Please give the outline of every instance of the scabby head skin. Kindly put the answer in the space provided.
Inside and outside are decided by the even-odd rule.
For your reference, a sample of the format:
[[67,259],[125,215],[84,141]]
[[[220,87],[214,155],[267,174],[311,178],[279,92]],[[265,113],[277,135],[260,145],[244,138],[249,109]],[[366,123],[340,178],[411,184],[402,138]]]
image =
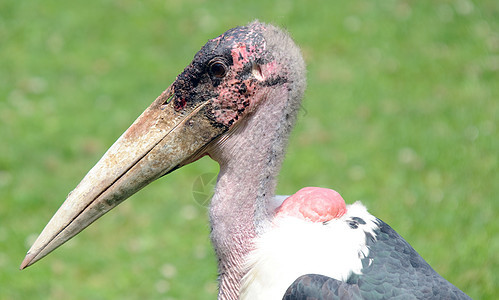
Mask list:
[[176,111],[182,111],[188,106],[195,106],[207,99],[211,100],[211,109],[208,115],[214,126],[222,126],[229,127],[239,120],[247,111],[252,111],[262,98],[262,86],[269,86],[286,83],[287,79],[276,72],[277,64],[274,56],[267,48],[267,43],[263,34],[266,29],[265,25],[258,23],[253,23],[248,26],[234,28],[211,40],[196,54],[192,62],[177,78],[173,86],[175,98],[174,105]]

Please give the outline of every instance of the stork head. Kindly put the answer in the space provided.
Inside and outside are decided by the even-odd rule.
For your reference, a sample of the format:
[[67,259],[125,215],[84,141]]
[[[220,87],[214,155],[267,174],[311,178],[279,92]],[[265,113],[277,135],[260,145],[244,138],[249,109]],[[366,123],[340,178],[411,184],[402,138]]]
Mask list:
[[256,111],[262,101],[272,101],[268,96],[271,91],[277,89],[286,90],[289,100],[299,103],[305,87],[304,64],[299,50],[288,35],[274,26],[253,22],[247,26],[234,28],[207,42],[195,56],[193,60],[168,88],[157,98],[111,147],[71,193],[44,229],[29,251],[21,265],[22,269],[34,263],[74,236],[111,209],[151,182],[205,155],[208,148],[233,130],[241,121]]

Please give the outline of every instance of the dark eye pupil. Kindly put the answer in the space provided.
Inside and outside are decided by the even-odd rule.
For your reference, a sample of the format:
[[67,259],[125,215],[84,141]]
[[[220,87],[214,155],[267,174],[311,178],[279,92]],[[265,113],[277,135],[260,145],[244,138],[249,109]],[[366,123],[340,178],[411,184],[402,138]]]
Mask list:
[[210,71],[212,75],[218,78],[223,78],[226,74],[226,67],[223,63],[219,62],[214,62],[210,67]]

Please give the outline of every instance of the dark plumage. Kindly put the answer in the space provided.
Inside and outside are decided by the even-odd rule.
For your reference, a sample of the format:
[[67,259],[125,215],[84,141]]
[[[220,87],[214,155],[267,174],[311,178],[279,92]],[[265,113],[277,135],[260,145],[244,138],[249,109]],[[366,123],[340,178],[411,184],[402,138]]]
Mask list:
[[346,282],[340,281],[320,274],[309,274],[299,277],[288,289],[283,299],[289,300],[296,299],[320,300],[324,299],[471,299],[467,295],[437,273],[399,234],[383,221],[377,219],[380,228],[375,229],[376,240],[366,233],[366,243],[369,249],[369,255],[362,259],[363,266],[362,275],[352,274]]

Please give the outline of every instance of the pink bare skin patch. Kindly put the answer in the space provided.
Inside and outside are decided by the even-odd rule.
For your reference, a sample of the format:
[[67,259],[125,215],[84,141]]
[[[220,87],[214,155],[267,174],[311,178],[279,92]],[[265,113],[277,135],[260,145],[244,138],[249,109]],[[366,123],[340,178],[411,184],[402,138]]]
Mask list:
[[234,67],[238,69],[244,68],[244,64],[249,63],[249,58],[250,52],[249,54],[246,50],[247,45],[243,43],[239,43],[237,47],[231,50],[231,54],[233,59]]
[[346,211],[346,205],[344,200],[338,192],[330,189],[314,187],[305,187],[286,199],[276,210],[275,218],[288,217],[293,217],[313,222],[325,222],[336,218],[340,218]]

